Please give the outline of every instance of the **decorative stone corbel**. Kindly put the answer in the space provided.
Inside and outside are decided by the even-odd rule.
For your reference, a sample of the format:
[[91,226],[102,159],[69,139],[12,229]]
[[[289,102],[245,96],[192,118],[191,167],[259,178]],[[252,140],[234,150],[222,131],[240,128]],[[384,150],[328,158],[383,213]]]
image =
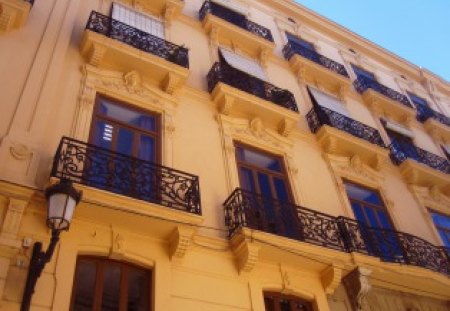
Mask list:
[[305,66],[301,65],[299,65],[297,71],[297,80],[302,83],[304,83],[306,80],[306,70]]
[[86,54],[87,59],[88,63],[96,67],[98,67],[105,55],[107,50],[106,46],[96,43],[94,43],[89,49]]
[[169,239],[169,253],[171,260],[175,258],[182,259],[185,255],[190,245],[193,236],[196,230],[192,227],[188,227],[178,226],[172,233]]
[[371,162],[369,164],[371,167],[378,171],[380,171],[385,168],[388,162],[387,163],[387,158],[384,157],[378,154],[376,155],[375,155]]
[[280,122],[278,126],[278,133],[283,136],[286,137],[291,133],[294,127],[295,123],[293,120],[290,120],[286,118],[283,118]]
[[127,73],[123,75],[124,82],[127,88],[130,93],[135,93],[141,85],[141,77],[139,73],[135,70],[134,70]]
[[233,106],[235,99],[234,97],[226,95],[224,95],[219,102],[218,105],[219,112],[225,115],[229,115],[230,112]]
[[348,86],[344,84],[340,84],[337,91],[338,97],[340,100],[340,101],[345,103],[346,102],[346,98],[348,91]]
[[252,271],[258,260],[260,247],[247,239],[243,233],[238,234],[234,235],[231,241],[232,249],[235,256],[237,266],[239,273]]
[[181,77],[178,75],[172,72],[169,72],[162,83],[162,87],[165,92],[171,95],[173,95],[177,89],[180,84],[181,80]]
[[176,11],[176,8],[172,5],[167,5],[165,10],[164,13],[164,18],[167,26],[170,26],[173,19],[174,19]]
[[249,125],[250,129],[255,136],[261,136],[263,129],[264,131],[264,126],[262,120],[259,118],[257,117],[251,120],[250,119]]
[[268,62],[270,57],[270,53],[271,53],[269,49],[261,49],[259,57],[260,57],[260,62],[263,67],[267,67]]
[[347,275],[343,280],[343,282],[352,305],[353,311],[369,311],[366,300],[367,295],[371,288],[369,277],[371,273],[371,270],[362,267],[358,267]]
[[126,241],[124,233],[119,231],[114,228],[112,228],[112,242],[109,256],[111,259],[120,260],[124,258],[125,252]]
[[210,45],[213,47],[215,47],[219,45],[219,28],[214,26],[213,26],[210,31],[209,33]]
[[332,295],[341,282],[342,274],[342,267],[339,267],[335,265],[329,265],[328,267],[324,269],[321,273],[321,282],[323,287],[324,287],[326,294],[331,295]]

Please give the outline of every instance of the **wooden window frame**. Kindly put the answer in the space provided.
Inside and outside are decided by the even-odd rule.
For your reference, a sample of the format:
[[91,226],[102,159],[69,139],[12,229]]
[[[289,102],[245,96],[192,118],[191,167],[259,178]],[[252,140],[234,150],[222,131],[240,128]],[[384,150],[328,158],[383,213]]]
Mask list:
[[[258,178],[255,178],[255,173],[259,171],[265,173],[271,177],[271,181],[270,185],[272,194],[276,195],[276,190],[272,181],[272,177],[276,177],[279,178],[285,182],[286,186],[287,193],[290,203],[294,204],[293,195],[288,175],[284,161],[283,157],[279,155],[271,153],[237,141],[234,142],[235,150],[235,156],[237,168],[238,172],[239,184],[242,188],[241,182],[242,178],[240,168],[243,167],[248,169],[252,171],[252,175],[254,178],[255,183],[256,181],[255,187],[257,190],[256,194],[262,195],[261,188],[259,184]],[[280,164],[281,168],[281,172],[277,172],[272,170],[262,168],[240,160],[237,153],[239,148],[248,149],[268,156],[278,160]],[[279,198],[272,198],[275,199]]]
[[[299,310],[294,307],[295,302],[304,304],[306,306],[306,310],[303,311],[313,311],[313,303],[310,301],[291,295],[286,295],[276,292],[264,292],[263,297],[264,295],[264,302],[268,299],[272,299],[273,302],[274,300],[274,311],[281,311],[279,302],[282,300],[288,300],[290,305],[290,311],[297,311]],[[265,307],[267,311],[267,307],[265,306]]]
[[[128,129],[135,133],[142,133],[155,138],[156,142],[155,146],[156,150],[155,158],[152,162],[156,164],[161,164],[162,156],[162,138],[161,115],[155,112],[146,110],[126,102],[114,98],[103,94],[96,94],[95,103],[93,111],[89,133],[89,143],[93,142],[96,123],[100,120],[106,121]],[[123,122],[100,114],[99,111],[100,104],[102,99],[106,99],[123,108],[132,110],[136,112],[155,117],[156,124],[155,125],[155,132],[143,129]],[[133,147],[132,156],[137,158],[138,151],[137,148],[138,144],[133,141]],[[116,144],[117,135],[115,135],[114,141],[111,142],[114,147]],[[116,150],[112,150],[110,151],[117,152]]]
[[[388,210],[381,194],[379,190],[374,188],[368,187],[359,183],[356,183],[352,181],[345,179],[344,181],[343,179],[344,189],[346,184],[350,184],[376,193],[382,205],[379,205],[361,200],[351,198],[346,190],[346,194],[351,206],[354,215],[356,220],[356,216],[352,206],[352,202],[358,203],[362,207],[366,207],[370,208],[376,211],[381,210],[385,212],[386,216],[392,227],[391,230],[396,230],[393,220]],[[363,208],[362,209],[366,222],[368,219],[367,214]],[[377,220],[378,224],[381,224],[380,220],[377,213],[374,213]],[[371,222],[367,222],[368,225]]]
[[96,273],[93,297],[94,298],[92,311],[101,311],[103,290],[103,272],[106,265],[111,264],[120,266],[121,276],[119,288],[120,288],[119,311],[127,311],[128,289],[127,280],[128,278],[129,268],[137,269],[141,271],[145,271],[148,275],[149,282],[148,287],[149,292],[148,295],[149,299],[148,303],[149,309],[148,311],[153,310],[153,293],[152,295],[153,287],[153,271],[131,263],[120,261],[110,259],[106,257],[84,256],[79,256],[77,259],[75,272],[73,281],[73,285],[70,303],[70,311],[74,311],[75,295],[78,281],[77,278],[77,274],[80,260],[94,262],[96,265]]

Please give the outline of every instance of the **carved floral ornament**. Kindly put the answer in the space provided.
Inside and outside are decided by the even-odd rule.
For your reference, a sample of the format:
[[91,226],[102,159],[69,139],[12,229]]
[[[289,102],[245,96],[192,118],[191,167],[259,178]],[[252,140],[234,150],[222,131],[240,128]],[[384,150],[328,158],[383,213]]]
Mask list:
[[135,70],[125,73],[97,68],[87,64],[82,67],[82,72],[83,76],[79,95],[78,104],[72,137],[82,140],[87,140],[89,133],[90,124],[96,95],[98,93],[106,94],[111,97],[130,103],[144,109],[162,113],[164,120],[164,124],[169,124],[175,114],[175,110],[178,104],[178,98],[170,95],[156,88],[149,85],[144,82],[140,73]]

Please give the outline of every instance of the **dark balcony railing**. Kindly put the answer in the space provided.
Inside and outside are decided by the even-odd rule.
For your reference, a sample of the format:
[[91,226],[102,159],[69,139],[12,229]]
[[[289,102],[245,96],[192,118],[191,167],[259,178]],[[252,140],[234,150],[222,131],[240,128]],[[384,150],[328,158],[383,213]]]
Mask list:
[[110,150],[66,137],[63,137],[56,152],[52,169],[51,176],[67,180],[134,198],[158,204],[183,211],[201,215],[199,180],[197,176],[126,155],[114,152]]
[[207,75],[208,89],[211,93],[217,83],[222,82],[233,87],[254,95],[265,100],[272,102],[278,105],[296,112],[299,112],[293,95],[290,91],[279,88],[267,82],[232,67],[225,62],[216,62]]
[[225,213],[225,221],[228,228],[230,237],[236,233],[241,227],[245,227],[270,233],[344,252],[355,252],[378,257],[383,261],[400,263],[422,267],[445,274],[450,275],[450,258],[447,253],[447,249],[443,247],[437,247],[422,239],[406,233],[385,229],[368,227],[352,219],[344,217],[336,217],[295,205],[291,203],[282,202],[237,188],[224,203]]
[[199,12],[199,19],[203,20],[207,14],[211,14],[216,16],[233,24],[254,34],[271,42],[274,42],[274,40],[270,30],[262,26],[247,19],[248,18],[244,15],[229,9],[216,3],[206,0],[203,4]]
[[86,26],[87,29],[124,43],[140,50],[160,57],[168,61],[183,67],[189,68],[188,48],[183,47],[172,43],[116,20],[115,20],[110,17],[94,11],[92,11]]
[[423,105],[416,105],[417,111],[417,120],[424,122],[430,118],[432,118],[445,125],[450,126],[450,117],[445,116],[445,115],[434,110],[427,106]]
[[343,65],[320,54],[312,50],[299,45],[292,42],[289,42],[284,46],[283,51],[284,57],[288,60],[290,60],[292,56],[296,54],[301,56],[314,62],[328,69],[345,77],[349,77],[348,73]]
[[346,132],[354,136],[365,140],[373,144],[386,147],[378,130],[334,111],[327,108],[315,105],[306,116],[310,128],[313,133],[316,133],[322,125],[328,125]]
[[361,94],[365,92],[369,88],[383,95],[404,105],[410,108],[413,108],[411,104],[406,96],[382,84],[375,80],[367,78],[363,76],[359,76],[353,83],[356,90]]
[[432,168],[440,171],[447,174],[450,174],[450,162],[446,159],[408,143],[398,141],[393,139],[390,146],[391,154],[391,158],[395,165],[399,165],[404,161],[408,159],[412,159],[420,163],[422,163]]

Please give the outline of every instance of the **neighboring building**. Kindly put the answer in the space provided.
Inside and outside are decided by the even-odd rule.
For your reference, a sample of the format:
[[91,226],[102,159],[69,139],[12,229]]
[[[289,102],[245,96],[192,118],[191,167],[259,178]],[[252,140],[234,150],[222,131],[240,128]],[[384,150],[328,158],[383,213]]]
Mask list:
[[63,233],[51,260],[37,282],[30,310],[157,310],[207,310],[304,311],[399,310],[450,311],[450,160],[450,83],[288,0],[89,0],[35,0],[0,0],[0,84],[1,104],[0,127],[0,310],[20,310],[33,244],[39,240],[48,246],[51,231],[46,227],[47,205],[43,190],[61,180],[72,180],[74,187],[84,192],[68,231]]

